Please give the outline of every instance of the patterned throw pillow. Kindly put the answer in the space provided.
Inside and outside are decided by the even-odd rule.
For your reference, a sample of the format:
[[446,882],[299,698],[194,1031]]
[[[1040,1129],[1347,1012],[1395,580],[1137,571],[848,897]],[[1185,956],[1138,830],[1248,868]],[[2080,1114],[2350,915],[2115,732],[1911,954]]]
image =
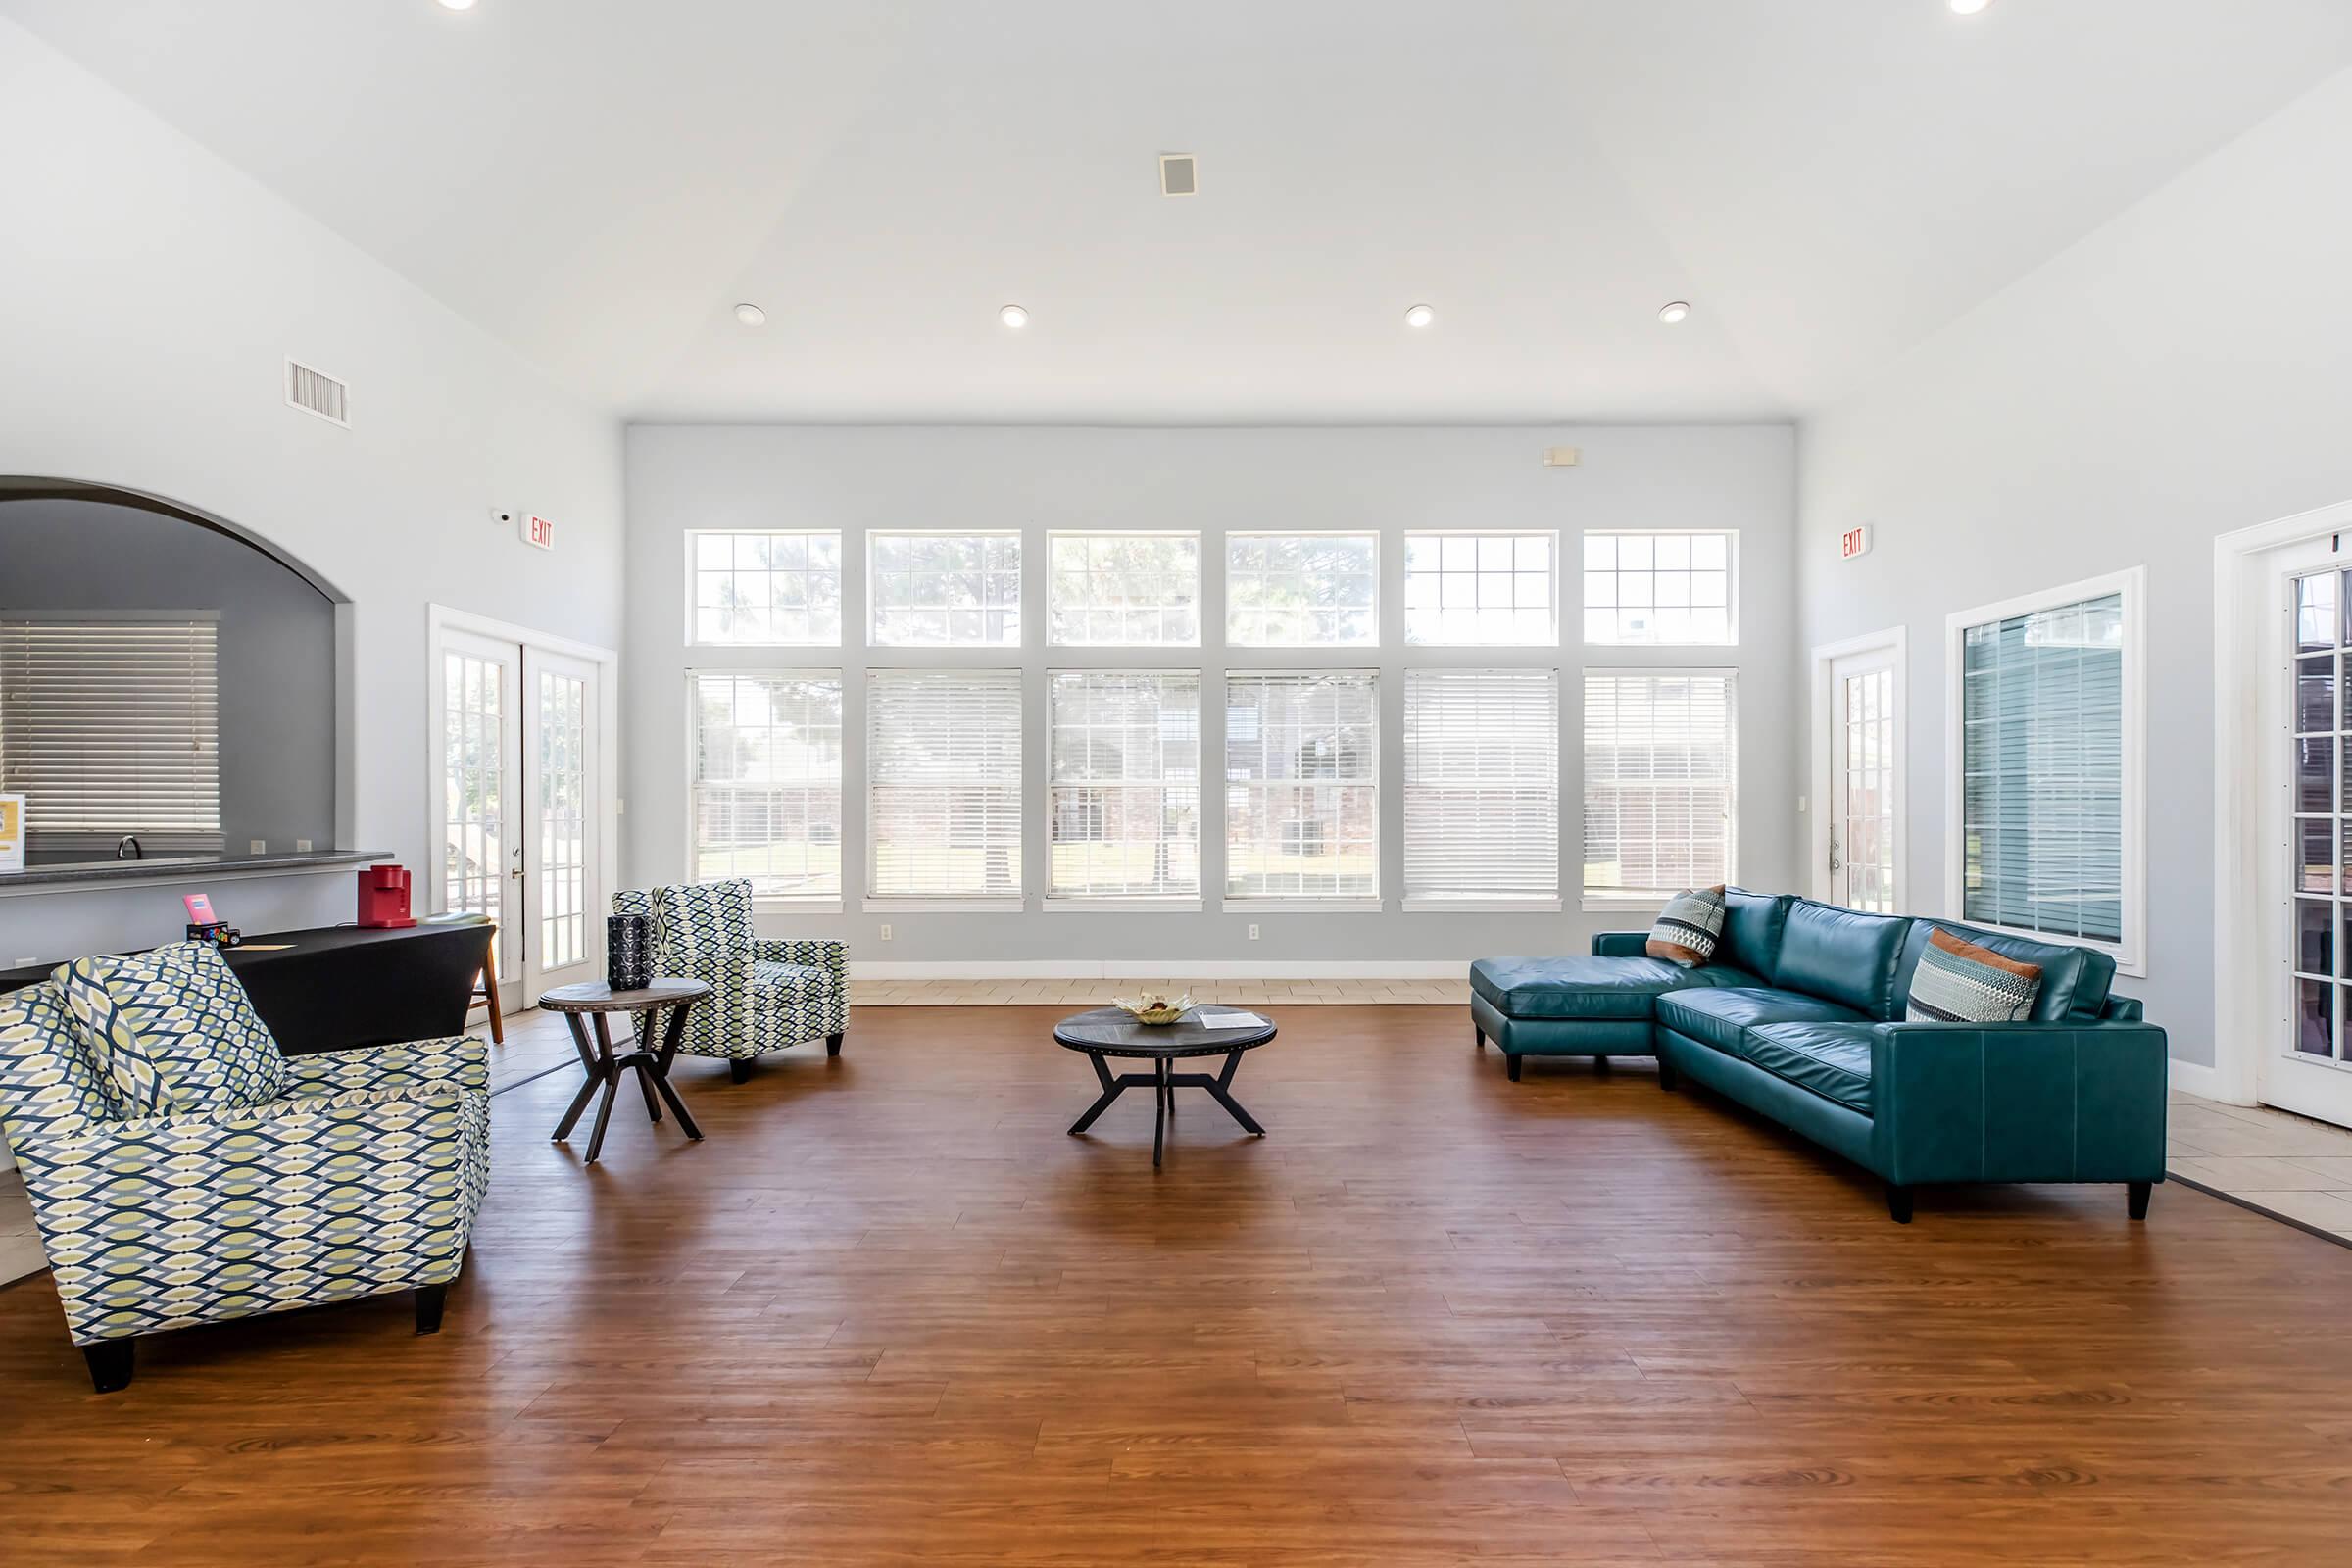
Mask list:
[[1686,890],[1670,900],[1650,932],[1644,948],[1649,956],[1665,959],[1690,969],[1707,963],[1715,950],[1726,916],[1725,887],[1719,884],[1711,888]]
[[182,943],[133,955],[87,957],[63,966],[54,975],[96,1065],[101,1069],[126,1115],[137,1116],[245,1108],[281,1096],[286,1078],[283,1056],[237,977],[212,944]]
[[2011,1022],[2029,1018],[2043,978],[2039,966],[2017,961],[1936,927],[1915,970],[1907,1003],[1906,1021],[1974,1022]]

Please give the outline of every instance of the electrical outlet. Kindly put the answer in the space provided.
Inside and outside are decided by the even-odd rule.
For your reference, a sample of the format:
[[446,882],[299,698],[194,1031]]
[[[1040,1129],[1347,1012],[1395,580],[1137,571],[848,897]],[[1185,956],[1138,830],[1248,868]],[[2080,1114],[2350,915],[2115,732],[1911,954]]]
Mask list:
[[1250,923],[1248,927],[1248,940],[1256,941],[1260,939],[1260,926],[1255,923]]
[[267,841],[260,839],[249,840],[249,853],[256,856],[267,854]]
[[889,923],[882,923],[879,928],[879,940],[886,942],[893,940],[893,926]]
[[295,853],[311,853],[314,849],[314,841],[307,838],[297,838],[295,842]]

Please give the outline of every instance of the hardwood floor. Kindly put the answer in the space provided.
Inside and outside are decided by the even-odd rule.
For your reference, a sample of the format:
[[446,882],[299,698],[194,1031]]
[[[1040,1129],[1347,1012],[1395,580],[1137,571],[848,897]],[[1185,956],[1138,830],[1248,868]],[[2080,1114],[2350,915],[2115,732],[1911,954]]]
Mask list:
[[2163,1187],[2143,1227],[2115,1188],[1923,1191],[1913,1226],[1891,1225],[1874,1183],[1697,1090],[1662,1095],[1647,1064],[1536,1063],[1512,1086],[1455,1008],[1314,1006],[1282,1013],[1283,1038],[1250,1054],[1234,1087],[1271,1135],[1248,1140],[1204,1095],[1183,1094],[1165,1170],[1151,1169],[1151,1098],[1132,1093],[1082,1141],[1062,1132],[1094,1096],[1085,1060],[1048,1042],[1054,1009],[889,1007],[858,1012],[842,1058],[803,1049],[735,1087],[720,1064],[681,1063],[679,1083],[710,1138],[692,1146],[624,1100],[598,1168],[546,1139],[573,1085],[558,1074],[496,1100],[494,1190],[439,1338],[413,1338],[405,1296],[147,1341],[130,1390],[93,1397],[44,1274],[0,1291],[0,1558],[9,1563],[779,1564],[1791,1564],[2333,1563],[2352,1557],[2352,1252],[2184,1188]]

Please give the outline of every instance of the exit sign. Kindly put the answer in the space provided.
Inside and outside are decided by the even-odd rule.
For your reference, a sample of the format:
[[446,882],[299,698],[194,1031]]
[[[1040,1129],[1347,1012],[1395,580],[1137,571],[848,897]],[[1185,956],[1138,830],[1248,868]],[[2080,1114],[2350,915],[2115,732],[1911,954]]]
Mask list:
[[1847,560],[1857,558],[1867,553],[1872,547],[1871,527],[1865,524],[1843,532],[1840,542],[1840,558]]
[[540,549],[552,551],[555,547],[555,525],[551,519],[535,514],[524,514],[519,522],[520,536],[523,542]]

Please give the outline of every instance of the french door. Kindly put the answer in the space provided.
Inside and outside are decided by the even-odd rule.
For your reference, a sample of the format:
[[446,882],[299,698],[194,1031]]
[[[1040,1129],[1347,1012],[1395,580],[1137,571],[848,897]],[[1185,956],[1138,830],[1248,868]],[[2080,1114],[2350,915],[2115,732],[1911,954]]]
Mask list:
[[1817,698],[1826,708],[1827,749],[1817,760],[1816,796],[1827,830],[1820,836],[1816,890],[1824,901],[1873,912],[1897,913],[1901,894],[1902,723],[1903,687],[1900,644],[1890,639],[1876,639],[1864,646],[1848,645],[1816,651],[1816,663],[1825,680]]
[[518,1008],[550,987],[594,977],[597,968],[592,938],[605,890],[602,868],[600,665],[579,657],[457,627],[436,627],[432,674],[432,728],[439,750],[431,808],[436,826],[430,869],[430,901],[433,911],[481,914],[499,927],[494,949],[503,1007]]
[[2329,539],[2280,553],[2284,595],[2278,652],[2267,703],[2276,752],[2266,764],[2279,868],[2284,872],[2276,974],[2281,1026],[2260,1054],[2256,1087],[2262,1102],[2352,1127],[2352,1040],[2347,1040],[2347,1009],[2352,1001],[2352,957],[2345,939],[2352,909],[2352,572],[2340,569]]

